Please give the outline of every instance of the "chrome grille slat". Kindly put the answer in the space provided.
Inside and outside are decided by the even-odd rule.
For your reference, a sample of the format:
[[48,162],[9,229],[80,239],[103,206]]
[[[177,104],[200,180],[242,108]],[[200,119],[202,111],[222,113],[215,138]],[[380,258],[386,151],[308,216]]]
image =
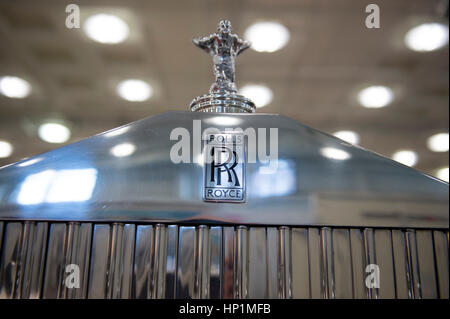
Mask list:
[[90,268],[89,272],[88,293],[88,298],[102,298],[111,297],[109,290],[109,284],[108,280],[109,274],[112,278],[115,274],[113,273],[109,273],[111,250],[110,251],[111,243],[110,245],[111,237],[111,226],[107,224],[98,224],[94,226],[92,244]]
[[[448,232],[440,230],[309,227],[278,227],[218,226],[142,225],[126,223],[26,222],[11,222],[1,221],[0,226],[1,240],[0,263],[0,298],[234,298],[448,298]],[[380,289],[369,289],[365,287],[366,265],[374,263],[380,267]],[[67,264],[77,264],[80,270],[80,288],[69,288],[65,285]]]
[[440,231],[434,231],[434,252],[436,260],[436,267],[438,282],[439,290],[439,294],[440,298],[445,299],[449,299],[449,289],[448,291],[449,283],[449,266],[448,262],[449,258],[449,252],[448,245],[447,236],[444,232]]
[[425,299],[436,298],[438,295],[436,281],[436,274],[435,269],[434,254],[433,239],[432,232],[427,230],[416,230],[416,236],[417,250],[420,276],[421,292],[422,293],[421,297]]
[[222,297],[222,285],[223,281],[222,276],[223,272],[222,263],[223,259],[222,244],[222,227],[214,226],[210,228],[210,261],[209,292],[209,296],[214,299],[218,299]]
[[400,299],[404,299],[413,298],[411,275],[408,260],[407,250],[406,239],[405,233],[399,230],[392,230],[392,238],[393,254],[395,275],[396,283],[395,281],[396,291],[396,298]]
[[194,282],[195,278],[194,267],[194,258],[195,236],[195,227],[187,227],[183,226],[179,228],[178,260],[177,271],[177,275],[176,298],[187,298],[195,296],[194,291]]
[[48,227],[48,223],[34,223],[26,222],[24,228],[28,228],[26,241],[24,240],[22,251],[21,256],[21,266],[23,269],[20,274],[20,279],[18,283],[20,290],[19,298],[35,299],[40,298],[44,269],[44,259],[46,252],[47,231]]
[[277,236],[278,230],[274,227],[266,227],[267,237],[266,245],[267,253],[267,287],[268,291],[267,292],[267,298],[274,299],[278,298],[278,269],[277,246]]
[[[372,264],[376,264],[376,258],[375,243],[374,230],[372,229],[367,228],[365,229],[364,230],[364,242],[365,264],[364,269],[365,271],[367,265]],[[367,293],[367,297],[370,299],[374,299],[378,298],[378,289],[368,289],[366,288]]]
[[[165,285],[165,294],[164,298],[175,298],[176,280],[176,274],[178,254],[177,255],[178,247],[178,225],[168,225],[167,228],[167,248],[166,271],[164,281]],[[216,232],[218,229],[221,233],[221,229],[216,228]],[[212,292],[215,289],[211,288]],[[218,249],[219,245],[215,248]],[[219,277],[219,283],[221,282]]]
[[279,258],[278,263],[279,270],[278,273],[279,293],[279,297],[283,299],[292,297],[292,289],[291,282],[292,284],[291,275],[291,245],[291,235],[290,228],[283,226],[279,228],[278,254]]
[[20,249],[23,225],[18,222],[13,222],[9,223],[6,223],[5,228],[4,241],[3,239],[0,264],[0,298],[5,299],[10,299],[14,297],[16,285],[16,277],[19,265]]
[[50,225],[47,253],[45,272],[43,290],[43,298],[47,299],[63,298],[64,292],[63,294],[64,269],[66,262],[66,230],[69,225],[62,223],[55,223]]
[[0,223],[0,247],[2,247],[3,235],[3,226],[4,224],[1,220]]
[[310,277],[308,251],[308,230],[303,228],[294,228],[291,233],[292,257],[292,298],[310,298],[310,284],[309,279]]
[[194,268],[195,276],[194,274],[195,282],[195,296],[202,299],[209,298],[209,290],[210,282],[209,284],[210,272],[210,238],[209,227],[203,225],[196,228],[196,245],[195,243],[196,250],[194,253],[195,264]]
[[377,290],[377,298],[386,299],[393,299],[396,295],[394,266],[392,244],[392,239],[391,230],[381,229],[374,229],[375,251],[375,263],[379,266],[380,272],[380,286]]
[[154,253],[153,282],[154,282],[153,287],[152,294],[154,297],[159,299],[164,298],[165,292],[164,278],[166,273],[167,247],[167,229],[165,225],[156,225],[155,230],[154,249]]
[[322,278],[323,277],[321,269],[322,269],[321,262],[321,250],[320,241],[321,243],[320,234],[320,228],[309,228],[308,231],[309,260],[310,268],[310,280],[311,298],[318,299],[324,297],[324,288]]
[[333,253],[334,274],[335,286],[335,298],[353,298],[353,279],[352,272],[350,238],[348,229],[332,229]]
[[259,227],[251,227],[249,230],[248,241],[249,239],[248,250],[248,298],[267,298],[268,291],[267,282],[266,280],[259,280],[262,278],[267,278],[267,250],[266,229]]
[[[88,278],[89,274],[90,258],[91,249],[92,229],[92,223],[72,223],[74,232],[72,242],[70,245],[70,264],[74,264],[79,266],[80,274],[81,278]],[[75,299],[86,298],[87,294],[88,284],[88,280],[81,280],[79,289],[70,289],[66,288],[66,298]]]
[[108,297],[113,299],[124,298],[131,298],[132,294],[132,281],[134,254],[135,230],[135,225],[131,224],[114,224],[112,231],[111,249],[109,274]]
[[234,294],[234,298],[241,299],[246,299],[248,296],[248,258],[247,260],[248,252],[248,231],[247,227],[243,226],[238,226],[235,231],[236,244],[235,245],[235,260],[234,275],[235,281]]
[[321,263],[322,285],[322,297],[325,299],[335,299],[334,280],[334,262],[332,254],[333,250],[333,243],[331,235],[331,229],[327,227],[321,228],[321,247],[322,251],[321,256]]
[[367,290],[365,284],[365,280],[366,276],[365,271],[365,255],[363,233],[360,229],[350,229],[350,241],[351,251],[352,271],[353,297],[359,299],[363,299],[367,298]]
[[152,273],[151,268],[153,260],[152,256],[153,238],[153,226],[149,225],[137,226],[136,232],[135,255],[133,281],[133,287],[134,297],[140,299],[151,298],[150,282]]
[[232,299],[234,296],[234,286],[235,276],[234,272],[235,256],[235,232],[234,227],[223,227],[223,244],[222,248],[223,260],[222,268],[221,272],[223,273],[222,277],[223,283],[223,288],[222,297],[225,299]]
[[416,239],[416,232],[412,229],[408,229],[406,233],[406,237],[409,268],[410,270],[410,282],[411,290],[413,298],[417,299],[421,299],[421,292],[420,275],[418,266],[418,261]]

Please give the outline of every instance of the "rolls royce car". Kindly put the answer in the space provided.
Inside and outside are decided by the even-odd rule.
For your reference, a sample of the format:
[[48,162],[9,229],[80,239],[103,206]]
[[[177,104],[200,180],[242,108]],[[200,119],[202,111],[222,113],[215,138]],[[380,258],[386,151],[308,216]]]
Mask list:
[[449,298],[449,190],[448,183],[281,115],[257,113],[253,102],[237,93],[234,81],[234,58],[251,45],[231,32],[230,22],[222,19],[216,32],[193,40],[194,44],[213,57],[215,80],[208,93],[192,100],[189,111],[173,111],[146,118],[1,168],[0,175],[0,298],[323,298],[391,299]]

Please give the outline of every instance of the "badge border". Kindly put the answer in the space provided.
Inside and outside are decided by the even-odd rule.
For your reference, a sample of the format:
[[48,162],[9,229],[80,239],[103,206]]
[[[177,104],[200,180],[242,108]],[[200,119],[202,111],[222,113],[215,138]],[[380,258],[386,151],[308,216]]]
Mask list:
[[216,135],[221,134],[232,134],[241,135],[244,137],[243,142],[243,154],[244,156],[242,172],[243,177],[242,180],[243,197],[242,200],[233,200],[235,201],[228,200],[224,200],[218,199],[219,200],[206,199],[206,178],[207,176],[206,171],[207,167],[206,158],[206,150],[208,146],[207,144],[207,140],[204,140],[205,144],[203,148],[203,185],[202,197],[204,202],[220,203],[239,204],[245,203],[247,198],[246,189],[246,172],[247,150],[247,144],[245,141],[245,134],[242,132],[221,131],[217,133],[209,133],[208,136],[212,134]]

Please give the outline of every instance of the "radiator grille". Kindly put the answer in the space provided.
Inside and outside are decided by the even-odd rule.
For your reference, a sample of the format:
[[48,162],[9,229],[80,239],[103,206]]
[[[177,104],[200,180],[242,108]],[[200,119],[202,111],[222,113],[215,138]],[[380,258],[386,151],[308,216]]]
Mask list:
[[[449,235],[447,230],[306,227],[302,228],[291,227],[199,226],[84,223],[12,222],[0,222],[0,298],[449,298]],[[367,275],[365,271],[367,264],[378,264],[380,271],[379,288],[368,289],[365,284]],[[79,288],[67,288],[65,283],[69,274],[65,269],[70,263],[79,266]]]

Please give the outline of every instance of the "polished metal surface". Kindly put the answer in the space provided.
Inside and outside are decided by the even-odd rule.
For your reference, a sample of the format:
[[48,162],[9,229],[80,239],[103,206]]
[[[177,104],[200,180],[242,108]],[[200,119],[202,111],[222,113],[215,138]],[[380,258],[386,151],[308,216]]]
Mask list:
[[[448,276],[448,232],[443,230],[315,227],[249,227],[241,225],[230,227],[199,225],[194,226],[153,224],[151,225],[116,223],[2,222],[5,229],[0,254],[0,298],[211,298],[394,298],[449,298]],[[369,263],[376,263],[380,269],[380,288],[366,288],[365,281],[368,274],[365,270]],[[68,263],[80,265],[80,288],[69,288],[66,284]]]
[[213,57],[215,82],[211,85],[209,93],[198,97],[193,100],[190,105],[191,111],[229,113],[250,113],[254,112],[256,108],[253,102],[247,98],[238,94],[235,83],[235,57],[250,47],[250,42],[241,39],[236,35],[231,33],[232,28],[229,20],[220,20],[218,27],[217,32],[204,37],[193,39],[193,43]]
[[[267,225],[440,228],[448,229],[448,184],[423,174],[415,170],[278,115],[256,114],[249,115],[182,112],[170,112],[148,118],[0,169],[0,220],[43,220],[129,222],[220,224]],[[195,159],[201,156],[202,142],[197,140],[206,127],[224,131],[228,128],[255,129],[260,143],[266,141],[266,148],[270,145],[270,128],[278,128],[278,148],[277,171],[272,173],[263,170],[268,164],[258,160],[246,163],[246,202],[242,204],[202,202],[203,167]],[[170,140],[171,130],[184,127],[189,135],[191,163],[173,163],[170,158],[171,149],[178,140]],[[136,151],[127,157],[113,156],[111,148],[125,143],[133,144]],[[349,156],[345,159],[339,160],[324,156],[323,148],[341,150]],[[247,143],[248,147],[260,148],[259,143]]]

